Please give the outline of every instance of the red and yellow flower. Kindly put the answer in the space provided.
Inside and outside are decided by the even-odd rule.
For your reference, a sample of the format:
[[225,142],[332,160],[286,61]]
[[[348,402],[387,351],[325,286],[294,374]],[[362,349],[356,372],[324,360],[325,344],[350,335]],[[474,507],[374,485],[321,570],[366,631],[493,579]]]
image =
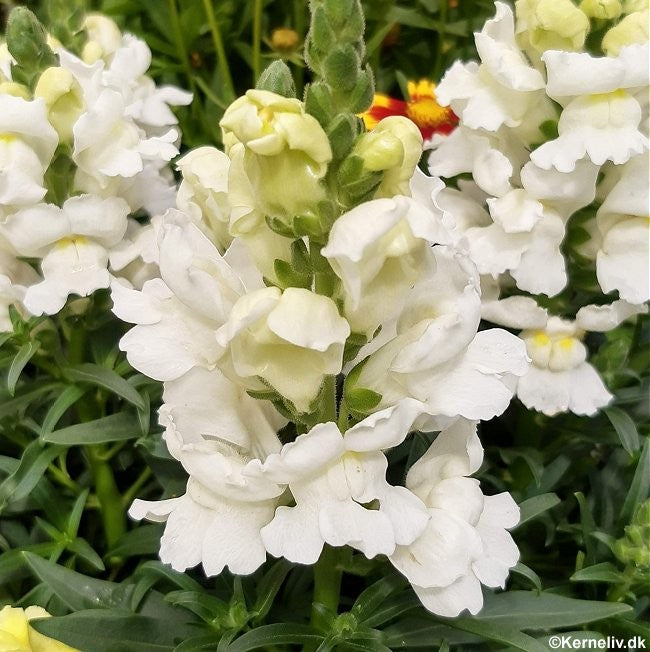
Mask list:
[[405,101],[393,98],[385,94],[378,93],[374,95],[373,102],[370,108],[361,115],[368,130],[374,128],[380,120],[386,117],[397,115],[408,117],[418,126],[425,140],[429,139],[436,133],[447,134],[453,130],[458,123],[458,118],[449,107],[444,107],[438,104],[435,95],[435,84],[429,80],[423,79],[417,82],[409,81],[407,88],[409,99]]

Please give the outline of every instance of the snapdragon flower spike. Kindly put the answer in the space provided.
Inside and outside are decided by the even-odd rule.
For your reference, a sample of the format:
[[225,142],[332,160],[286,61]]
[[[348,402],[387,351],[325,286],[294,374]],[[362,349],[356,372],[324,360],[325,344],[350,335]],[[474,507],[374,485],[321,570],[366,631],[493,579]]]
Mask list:
[[429,141],[436,134],[448,134],[458,125],[458,118],[451,109],[440,105],[436,98],[436,83],[426,79],[422,79],[417,82],[409,80],[407,86],[408,97],[406,101],[394,98],[382,93],[375,93],[372,104],[361,116],[367,129],[371,130],[383,119],[390,116],[405,116],[414,122],[420,130],[424,140]]

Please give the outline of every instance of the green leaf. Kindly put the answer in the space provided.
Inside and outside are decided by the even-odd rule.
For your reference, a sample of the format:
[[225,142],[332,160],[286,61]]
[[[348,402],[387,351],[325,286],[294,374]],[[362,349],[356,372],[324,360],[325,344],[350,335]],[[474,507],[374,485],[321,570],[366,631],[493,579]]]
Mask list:
[[541,593],[542,589],[541,579],[539,577],[536,572],[524,564],[519,562],[511,569],[511,573],[521,576],[525,578],[534,586],[537,591]]
[[179,629],[175,623],[168,622],[163,618],[156,618],[139,614],[121,613],[98,608],[80,611],[61,617],[55,617],[30,621],[30,625],[46,636],[54,638],[81,650],[91,650],[95,652],[172,652],[176,643],[187,635],[191,635],[189,627]]
[[499,626],[519,630],[537,630],[570,627],[604,619],[632,613],[632,608],[626,604],[597,601],[581,600],[544,592],[539,595],[529,591],[510,591],[486,596],[484,607],[476,619]]
[[474,634],[495,642],[510,646],[511,649],[520,650],[527,652],[548,652],[548,648],[536,640],[532,637],[504,624],[497,625],[477,619],[469,618],[457,618],[446,620],[450,627]]
[[73,425],[47,434],[43,437],[44,441],[68,446],[75,445],[88,445],[132,439],[141,436],[141,431],[139,421],[135,413],[125,412],[115,414],[92,421]]
[[373,410],[379,403],[381,401],[382,395],[374,391],[367,388],[358,387],[348,390],[345,397],[346,403],[349,409],[362,414],[366,414]]
[[215,631],[214,633],[196,636],[185,640],[174,648],[173,652],[193,652],[199,650],[206,650],[210,652],[214,652],[216,646],[218,641],[218,635]]
[[570,578],[571,581],[575,581],[615,583],[621,581],[621,574],[617,568],[611,562],[602,562],[582,569],[574,573]]
[[59,446],[43,447],[39,441],[33,441],[24,450],[18,468],[0,484],[0,510],[10,502],[19,500],[28,495],[40,480],[51,461],[65,450]]
[[78,531],[80,522],[89,492],[89,489],[86,489],[80,493],[75,502],[67,520],[66,528],[66,532],[69,537],[75,537]]
[[207,623],[226,623],[228,619],[230,609],[229,604],[216,597],[200,591],[173,591],[166,594],[165,599],[171,604],[185,608],[194,613]]
[[363,623],[365,619],[373,616],[376,612],[378,607],[387,600],[390,596],[403,589],[407,584],[404,578],[396,574],[392,574],[387,577],[382,578],[363,591],[356,600],[350,611],[356,617],[359,622]]
[[292,566],[285,560],[281,559],[275,563],[262,577],[257,585],[256,598],[251,609],[256,619],[260,620],[264,618],[270,610],[274,600]]
[[561,502],[558,496],[554,493],[547,493],[534,496],[524,501],[519,505],[520,511],[520,520],[517,526],[518,527],[531,520],[543,513],[553,508]]
[[276,624],[265,625],[247,632],[235,640],[226,648],[227,652],[246,652],[250,650],[263,649],[267,650],[275,645],[289,644],[316,645],[321,643],[323,636],[317,633],[311,626],[291,623],[280,623]]
[[619,408],[613,407],[607,407],[603,410],[612,424],[616,431],[623,447],[630,455],[639,450],[640,446],[639,435],[635,423],[628,414]]
[[64,375],[74,382],[83,382],[95,385],[104,388],[128,401],[137,408],[142,410],[145,408],[145,404],[139,392],[124,379],[114,371],[98,365],[90,363],[86,363],[78,365],[71,366],[64,369]]
[[312,276],[309,274],[304,274],[293,268],[291,264],[286,261],[279,259],[275,259],[274,264],[274,271],[279,283],[283,288],[294,287],[309,289],[311,288],[312,280]]
[[14,398],[14,399],[5,401],[0,404],[0,419],[19,411],[36,401],[36,400],[61,387],[59,383],[53,383],[49,382],[36,387],[37,383],[30,383],[32,390]]
[[[391,650],[419,648],[429,652],[435,644],[441,644],[445,640],[451,645],[465,646],[472,643],[483,642],[480,638],[472,634],[446,626],[430,618],[404,618],[384,630],[384,642]],[[458,647],[463,651],[466,647]]]
[[389,601],[385,601],[382,605],[378,607],[374,613],[365,617],[363,624],[368,627],[376,627],[404,613],[420,607],[421,605],[416,595],[411,591],[407,591],[399,595],[392,597]]
[[138,526],[122,535],[115,545],[106,555],[107,558],[114,557],[124,557],[157,554],[160,548],[160,539],[163,532],[163,527],[161,524],[153,523]]
[[39,343],[31,341],[22,345],[13,360],[9,369],[7,379],[7,385],[10,396],[14,396],[17,382],[24,368],[39,348]]
[[625,522],[629,522],[637,505],[647,499],[650,492],[650,437],[646,437],[633,478],[632,482],[621,509],[621,519]]
[[[97,579],[92,578],[59,565],[47,561],[38,556],[28,552],[23,552],[24,556],[33,573],[43,582],[47,584],[64,603],[73,611],[103,607],[109,608],[123,605],[128,593],[121,585]],[[131,590],[132,586],[127,587]]]
[[86,389],[75,386],[69,386],[59,394],[55,401],[51,405],[43,421],[41,432],[41,437],[51,432],[61,418],[70,407],[85,394]]
[[66,549],[86,561],[100,571],[106,570],[104,564],[101,558],[87,541],[82,538],[76,538],[67,544]]

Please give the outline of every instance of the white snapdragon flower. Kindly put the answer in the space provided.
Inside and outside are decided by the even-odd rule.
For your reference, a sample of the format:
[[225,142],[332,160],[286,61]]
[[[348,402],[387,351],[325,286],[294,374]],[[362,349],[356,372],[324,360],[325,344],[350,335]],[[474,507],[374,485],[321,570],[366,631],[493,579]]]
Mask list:
[[602,290],[606,293],[617,290],[621,298],[633,303],[640,303],[650,300],[650,282],[648,276],[649,262],[649,251],[648,247],[650,218],[650,198],[648,192],[649,166],[647,154],[632,159],[620,169],[620,177],[605,199],[597,213],[596,222],[602,238],[602,242],[597,253],[596,264],[597,277]]
[[529,372],[520,378],[517,387],[517,396],[526,406],[540,411],[549,416],[568,411],[582,415],[593,415],[600,408],[608,404],[612,397],[595,369],[587,361],[588,352],[581,340],[583,333],[578,324],[555,317],[549,317],[544,329],[530,329],[522,331],[520,335],[524,342],[532,362]]
[[648,136],[640,130],[643,115],[641,104],[634,94],[640,91],[647,95],[649,47],[646,43],[624,47],[617,57],[595,57],[587,53],[574,53],[550,50],[542,56],[548,71],[547,94],[564,105],[558,124],[558,138],[543,144],[531,154],[531,160],[538,166],[545,169],[553,167],[562,172],[569,172],[574,169],[576,162],[586,156],[598,166],[610,160],[619,165],[648,149]]
[[343,282],[345,315],[353,331],[370,335],[383,323],[399,314],[406,292],[419,278],[430,255],[430,244],[436,242],[450,242],[450,237],[440,222],[440,217],[418,202],[405,196],[397,196],[390,199],[378,199],[363,203],[338,218],[332,227],[327,244],[322,250],[322,255],[328,259],[334,271]]
[[179,460],[189,475],[186,492],[183,496],[155,502],[136,500],[128,511],[132,518],[167,522],[161,540],[160,559],[180,572],[201,563],[208,576],[219,574],[227,566],[232,573],[247,574],[254,572],[266,559],[266,551],[259,531],[272,520],[279,499],[286,485],[274,482],[261,472],[261,464],[267,456],[280,450],[281,444],[275,432],[286,422],[266,402],[254,400],[219,372],[195,368],[177,380],[165,384],[164,403],[160,411],[160,422],[165,428],[164,438],[171,454]]
[[33,314],[54,314],[62,308],[69,294],[87,296],[97,289],[108,287],[110,282],[108,263],[109,250],[121,240],[127,228],[128,205],[120,198],[101,199],[88,194],[68,199],[61,208],[52,204],[42,204],[19,211],[7,217],[0,226],[0,230],[18,253],[23,256],[40,258],[43,280],[27,289],[24,300],[25,307]]
[[476,479],[465,477],[478,470],[483,458],[483,451],[477,436],[475,422],[460,419],[440,433],[427,452],[412,466],[407,475],[406,486],[426,505],[430,519],[423,533],[411,545],[399,545],[389,558],[391,562],[411,583],[415,592],[426,608],[439,615],[454,617],[466,608],[474,615],[481,609],[483,602],[481,585],[503,588],[510,569],[518,561],[519,551],[507,529],[515,526],[519,520],[519,509],[509,494],[503,493],[493,496],[484,496]]
[[513,12],[504,2],[496,2],[496,16],[485,23],[483,30],[475,35],[476,45],[482,64],[455,62],[446,73],[436,89],[437,101],[443,105],[450,105],[466,127],[473,129],[483,129],[494,132],[502,125],[510,127],[519,126],[526,118],[531,108],[537,103],[548,102],[543,93],[545,82],[540,72],[531,66],[515,41]]
[[511,334],[499,329],[477,332],[480,316],[480,299],[478,279],[475,269],[466,257],[445,247],[435,246],[433,250],[436,258],[436,271],[416,285],[409,297],[406,305],[386,343],[361,362],[362,366],[355,385],[373,390],[381,395],[380,407],[392,405],[408,395],[426,403],[429,414],[447,418],[460,415],[472,419],[489,419],[505,410],[513,394],[516,378],[528,369],[523,343]]
[[[202,232],[184,214],[170,209],[159,226],[154,223],[154,229],[158,229],[159,245],[158,261],[161,278],[147,281],[139,292],[116,282],[112,284],[113,310],[117,316],[127,322],[137,324],[120,340],[120,347],[134,367],[158,380],[174,380],[195,366],[213,369],[224,351],[215,338],[215,333],[226,321],[236,301],[247,289],[252,290],[262,285],[261,277],[250,270],[251,264],[239,255],[233,268],[227,257],[222,256]],[[150,255],[155,256],[155,250],[149,250]]]
[[216,148],[205,146],[190,151],[176,162],[177,169],[181,172],[182,178],[176,200],[178,208],[189,215],[193,221],[202,228],[220,250],[225,250],[232,240],[228,227],[230,219],[230,207],[228,195],[228,177],[230,160],[228,156]]
[[[372,415],[342,434],[333,422],[318,424],[291,443],[285,444],[279,453],[268,457],[263,466],[265,476],[287,484],[295,501],[295,507],[278,506],[274,519],[260,531],[266,548],[274,556],[282,556],[294,562],[309,564],[317,562],[325,543],[335,546],[349,545],[362,551],[369,558],[382,554],[392,554],[397,544],[407,545],[416,539],[426,527],[428,516],[422,502],[404,487],[392,487],[385,479],[388,462],[382,450],[396,446],[404,440],[424,407],[416,401],[407,399],[397,405]],[[378,509],[368,509],[364,504],[378,501]]]
[[12,331],[13,327],[9,315],[9,306],[13,304],[21,315],[25,313],[22,303],[27,287],[35,284],[41,279],[30,265],[17,259],[13,253],[3,249],[3,244],[0,240],[0,332]]
[[43,180],[44,174],[51,160],[59,140],[58,135],[48,121],[45,101],[40,98],[30,101],[8,94],[0,93],[0,206],[17,208],[34,204],[42,200],[47,191]]
[[224,370],[228,369],[232,378],[255,390],[273,389],[290,401],[299,412],[308,412],[326,376],[335,375],[341,371],[344,346],[350,331],[349,323],[340,316],[337,306],[332,299],[301,288],[290,287],[283,292],[274,286],[246,293],[234,304],[226,322],[216,333],[216,340],[228,353],[220,363]]

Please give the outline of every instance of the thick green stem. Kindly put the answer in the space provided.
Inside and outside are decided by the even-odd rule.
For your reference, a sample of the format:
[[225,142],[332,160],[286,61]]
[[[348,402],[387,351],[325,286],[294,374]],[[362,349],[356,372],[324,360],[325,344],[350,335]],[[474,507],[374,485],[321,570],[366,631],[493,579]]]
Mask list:
[[96,495],[99,501],[102,521],[108,547],[112,548],[119,539],[126,531],[126,516],[123,509],[122,498],[116,483],[110,464],[101,460],[93,446],[88,446],[87,452],[94,481]]
[[252,52],[253,86],[257,84],[261,71],[261,40],[262,22],[263,0],[255,0],[253,18]]
[[342,570],[339,563],[340,559],[340,549],[325,545],[320,557],[314,568],[314,590],[312,604],[311,622],[314,627],[322,631],[327,629],[329,624],[324,617],[313,605],[319,604],[335,615],[338,611],[342,574]]
[[232,77],[219,27],[217,22],[212,0],[203,0],[203,4],[210,29],[220,72],[225,90],[228,95],[227,101],[231,102],[235,95]]

